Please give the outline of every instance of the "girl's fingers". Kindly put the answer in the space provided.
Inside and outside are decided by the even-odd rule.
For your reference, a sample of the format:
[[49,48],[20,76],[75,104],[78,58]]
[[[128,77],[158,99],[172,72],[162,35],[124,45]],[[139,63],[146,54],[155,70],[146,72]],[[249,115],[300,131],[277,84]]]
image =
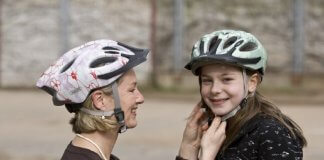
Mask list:
[[200,118],[203,116],[204,113],[201,109],[199,110],[195,113],[191,119],[191,123],[199,124],[198,123]]
[[219,127],[221,120],[221,118],[219,117],[215,117],[212,122],[212,123],[209,128],[211,130],[215,132]]
[[201,102],[200,102],[195,106],[194,111],[192,116],[191,114],[190,121],[193,123],[197,123],[197,125],[200,118],[201,118],[204,112],[202,108],[201,107]]
[[207,131],[208,127],[208,123],[204,123],[201,128],[202,128],[203,131]]
[[192,112],[191,112],[189,117],[191,117],[197,113],[201,108],[201,103],[202,105],[201,100],[194,108]]
[[225,134],[226,129],[226,125],[227,125],[226,121],[223,121],[223,123],[222,121],[218,127],[217,131],[215,132],[219,132],[221,134]]

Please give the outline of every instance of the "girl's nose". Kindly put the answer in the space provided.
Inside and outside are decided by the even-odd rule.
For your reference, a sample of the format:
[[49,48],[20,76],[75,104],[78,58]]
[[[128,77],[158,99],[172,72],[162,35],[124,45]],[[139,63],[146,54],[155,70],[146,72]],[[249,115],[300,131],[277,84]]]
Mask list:
[[221,93],[222,92],[222,88],[220,84],[214,83],[211,88],[211,92],[210,90],[211,94],[215,95]]

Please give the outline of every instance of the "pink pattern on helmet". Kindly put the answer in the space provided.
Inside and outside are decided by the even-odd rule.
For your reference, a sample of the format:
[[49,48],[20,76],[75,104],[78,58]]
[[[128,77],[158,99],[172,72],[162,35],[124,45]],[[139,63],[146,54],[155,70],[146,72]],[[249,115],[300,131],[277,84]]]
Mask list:
[[[128,63],[129,59],[120,55],[122,54],[133,55],[135,54],[127,48],[118,44],[116,41],[110,40],[95,40],[97,41],[92,41],[78,47],[74,48],[63,55],[42,74],[36,85],[41,88],[45,87],[57,91],[54,93],[52,93],[54,97],[59,103],[54,105],[62,105],[66,103],[80,103],[84,101],[92,89],[107,86],[113,82],[121,76],[121,74],[112,77],[108,79],[99,79],[98,76],[116,71]],[[116,61],[109,63],[105,64],[101,66],[91,68],[90,64],[99,59],[105,57],[115,57]],[[107,46],[112,47],[117,49],[119,54],[106,52],[102,48]]]

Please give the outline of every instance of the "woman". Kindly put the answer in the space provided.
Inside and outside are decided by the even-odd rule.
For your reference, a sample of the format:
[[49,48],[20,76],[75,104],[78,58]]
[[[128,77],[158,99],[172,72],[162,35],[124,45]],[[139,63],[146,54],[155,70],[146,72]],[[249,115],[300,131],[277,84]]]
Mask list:
[[133,128],[137,126],[136,115],[136,110],[138,106],[144,102],[144,98],[137,87],[136,76],[132,68],[145,61],[149,50],[135,48],[112,40],[96,40],[75,48],[67,52],[45,71],[37,83],[38,87],[48,92],[53,98],[53,103],[58,106],[65,105],[68,111],[75,114],[70,123],[76,136],[67,147],[61,159],[64,160],[118,160],[118,158],[111,153],[116,142],[119,133],[124,132],[129,128]]
[[[230,159],[295,159],[302,159],[303,155],[302,148],[306,146],[307,142],[299,126],[291,119],[280,111],[278,107],[270,102],[256,90],[260,84],[265,73],[267,56],[266,52],[261,43],[251,34],[243,31],[225,30],[221,30],[203,36],[194,46],[192,51],[191,60],[185,68],[192,71],[194,75],[198,75],[202,101],[196,108],[205,108],[207,117],[211,119],[216,117],[217,123],[213,129],[215,134],[207,132],[205,135],[193,137],[191,141],[183,143],[187,146],[185,151],[180,149],[179,155],[184,159],[197,159],[201,145],[201,153],[209,159],[225,160]],[[199,122],[203,118],[202,113],[196,112],[199,118],[191,118],[197,129],[191,133],[198,133],[205,128]],[[188,150],[188,144],[194,144],[198,141],[201,144],[197,147]],[[226,138],[222,133],[226,132]]]

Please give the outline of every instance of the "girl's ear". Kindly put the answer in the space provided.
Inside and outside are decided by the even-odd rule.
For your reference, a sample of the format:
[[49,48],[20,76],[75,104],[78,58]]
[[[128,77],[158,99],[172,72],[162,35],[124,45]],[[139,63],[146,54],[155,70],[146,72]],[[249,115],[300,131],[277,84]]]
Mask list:
[[103,91],[99,90],[94,91],[91,95],[92,101],[95,109],[100,110],[105,110],[104,99],[104,95]]
[[251,76],[250,76],[248,84],[248,91],[251,93],[255,92],[258,84],[260,81],[260,75],[259,77],[258,73],[255,73]]

